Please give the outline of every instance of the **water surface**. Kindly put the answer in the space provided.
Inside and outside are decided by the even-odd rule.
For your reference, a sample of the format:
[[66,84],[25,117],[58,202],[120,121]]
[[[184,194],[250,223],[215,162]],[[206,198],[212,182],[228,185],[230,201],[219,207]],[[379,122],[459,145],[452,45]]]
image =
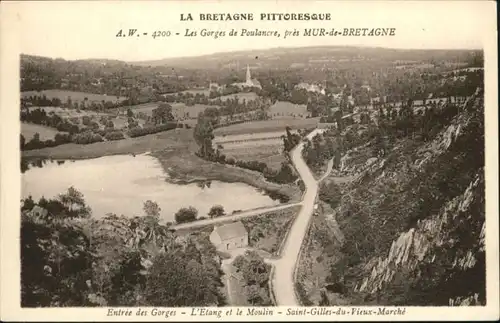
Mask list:
[[32,167],[22,174],[22,198],[32,195],[36,202],[41,196],[52,198],[65,191],[71,186],[82,192],[87,203],[92,209],[94,217],[101,217],[108,213],[122,214],[126,216],[143,215],[142,207],[145,200],[152,200],[158,203],[161,209],[161,218],[166,221],[173,221],[175,212],[184,207],[193,206],[199,211],[198,216],[206,216],[210,208],[216,204],[222,205],[227,213],[237,210],[243,210],[280,204],[253,187],[242,183],[226,183],[212,180],[210,187],[201,187],[196,183],[185,185],[173,184],[166,181],[166,177],[160,164],[156,159],[148,155],[118,155],[84,160],[60,162],[48,161],[41,167]]

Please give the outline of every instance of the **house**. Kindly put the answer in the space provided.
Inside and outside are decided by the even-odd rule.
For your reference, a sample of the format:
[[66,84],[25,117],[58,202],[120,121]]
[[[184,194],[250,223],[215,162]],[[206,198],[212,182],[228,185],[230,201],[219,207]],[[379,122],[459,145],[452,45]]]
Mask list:
[[301,82],[294,87],[297,89],[303,89],[309,92],[319,93],[325,95],[325,89],[323,86],[316,84],[310,84],[305,82]]
[[248,246],[248,233],[242,222],[238,221],[239,222],[235,222],[219,226],[215,226],[210,236],[210,240],[218,250],[225,251],[241,248]]

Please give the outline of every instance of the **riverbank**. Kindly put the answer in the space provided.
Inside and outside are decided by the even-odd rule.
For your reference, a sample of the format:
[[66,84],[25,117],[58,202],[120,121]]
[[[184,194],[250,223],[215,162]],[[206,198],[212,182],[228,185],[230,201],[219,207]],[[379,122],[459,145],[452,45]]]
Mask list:
[[268,182],[260,173],[232,166],[215,163],[204,160],[195,155],[198,148],[193,138],[192,129],[178,129],[155,134],[121,140],[95,143],[86,145],[68,144],[47,148],[22,152],[22,158],[27,159],[47,158],[59,160],[64,159],[75,160],[96,158],[106,156],[128,154],[140,154],[149,152],[154,157],[158,159],[169,178],[170,183],[185,184],[207,180],[216,180],[229,183],[241,182],[262,190],[281,199],[286,196],[289,202],[299,201],[301,197],[300,189],[294,185],[284,185]]
[[193,151],[185,150],[181,150],[172,149],[153,152],[150,154],[158,159],[169,176],[171,182],[179,184],[185,184],[199,181],[214,180],[230,183],[241,182],[262,190],[268,194],[273,195],[280,199],[287,197],[288,202],[295,202],[300,200],[301,196],[300,190],[297,186],[290,184],[283,185],[266,181],[263,175],[257,172],[233,166],[220,164],[204,160],[196,156]]

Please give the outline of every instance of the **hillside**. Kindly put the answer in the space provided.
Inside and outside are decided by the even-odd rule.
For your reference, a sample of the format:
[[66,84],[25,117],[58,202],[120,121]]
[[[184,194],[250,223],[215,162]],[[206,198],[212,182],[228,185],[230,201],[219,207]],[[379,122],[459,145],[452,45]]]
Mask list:
[[[403,126],[404,132],[398,136],[392,135],[382,144],[377,138],[361,143],[344,154],[335,176],[354,176],[355,180],[346,184],[324,185],[320,194],[332,209],[314,220],[310,234],[309,253],[322,255],[318,267],[330,274],[325,279],[310,268],[311,259],[307,257],[301,269],[299,283],[303,290],[303,302],[313,304],[417,305],[422,306],[485,305],[485,262],[484,239],[485,228],[484,129],[484,106],[482,90],[478,89],[463,105],[447,105],[432,115],[421,127]],[[340,192],[341,198],[334,199],[328,192]],[[426,119],[413,118],[413,124],[417,125]],[[329,227],[340,228],[342,235]],[[330,239],[319,239],[327,235]],[[320,225],[322,220],[328,225]],[[329,180],[335,183],[335,177]],[[321,293],[314,293],[315,288]]]
[[391,61],[398,60],[402,61],[441,60],[447,60],[458,61],[466,58],[477,51],[463,50],[408,50],[368,47],[332,46],[316,46],[312,47],[260,49],[229,52],[198,56],[178,58],[171,58],[149,61],[145,61],[129,62],[129,64],[143,66],[162,66],[166,65],[179,67],[192,68],[234,68],[233,64],[237,61],[241,68],[247,64],[256,64],[262,67],[271,68],[288,67],[293,64],[306,64],[315,63],[321,65],[330,64],[338,61],[344,64],[352,59],[363,60],[382,60]]

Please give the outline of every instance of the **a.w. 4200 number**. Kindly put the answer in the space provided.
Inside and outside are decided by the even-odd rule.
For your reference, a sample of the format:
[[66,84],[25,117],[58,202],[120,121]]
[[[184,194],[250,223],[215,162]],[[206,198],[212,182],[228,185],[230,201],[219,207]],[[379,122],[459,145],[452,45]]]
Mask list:
[[167,37],[171,36],[171,32],[169,31],[155,31],[154,33],[153,31],[152,38],[155,39],[157,37]]

